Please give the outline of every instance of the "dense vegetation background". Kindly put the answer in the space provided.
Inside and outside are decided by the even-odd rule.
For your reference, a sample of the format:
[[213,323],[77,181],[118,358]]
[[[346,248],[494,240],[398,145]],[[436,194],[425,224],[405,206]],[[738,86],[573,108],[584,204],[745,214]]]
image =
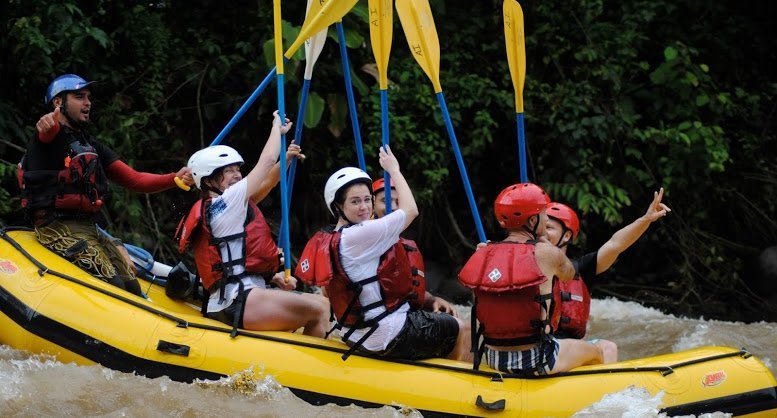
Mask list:
[[[774,123],[777,89],[775,24],[777,15],[771,2],[524,0],[527,53],[526,120],[531,179],[547,188],[555,199],[580,209],[583,228],[575,253],[597,248],[616,230],[644,213],[654,191],[663,185],[672,214],[655,224],[593,288],[594,294],[638,301],[679,314],[742,320],[777,319],[777,256],[762,251],[777,244],[777,158]],[[272,67],[272,0],[191,1],[12,0],[0,2],[0,219],[6,224],[23,224],[14,171],[39,116],[50,110],[42,104],[45,87],[57,74],[73,72],[95,81],[94,133],[139,171],[167,172],[179,169],[191,153],[209,143]],[[488,237],[494,241],[503,237],[492,216],[492,200],[503,187],[518,181],[512,84],[505,57],[501,0],[431,1],[441,46],[441,80]],[[456,270],[471,253],[477,235],[430,83],[410,56],[397,16],[389,71],[392,145],[421,205],[421,216],[411,230],[446,287],[452,287]],[[333,27],[314,74],[303,148],[308,157],[298,172],[291,209],[293,249],[297,254],[315,228],[329,222],[321,194],[326,177],[342,165],[356,165],[353,136],[348,118],[336,32]],[[105,219],[109,229],[126,241],[142,245],[163,261],[179,260],[171,238],[178,220],[197,195],[178,191],[142,196],[116,188]],[[381,174],[376,158],[380,135],[379,97],[368,31],[366,0],[362,0],[344,21],[368,166],[374,177]],[[269,87],[224,142],[238,149],[252,165],[269,131],[276,89]],[[293,120],[305,61],[297,60],[287,66],[287,108]],[[304,16],[304,0],[283,4],[286,45],[295,38]],[[279,220],[278,191],[263,206],[269,218]]]

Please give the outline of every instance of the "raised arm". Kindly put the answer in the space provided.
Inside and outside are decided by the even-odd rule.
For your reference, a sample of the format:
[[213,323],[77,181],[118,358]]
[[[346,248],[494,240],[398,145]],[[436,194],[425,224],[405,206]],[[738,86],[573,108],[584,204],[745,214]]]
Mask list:
[[535,246],[535,256],[538,266],[545,276],[550,277],[557,276],[560,280],[565,281],[573,279],[575,275],[575,270],[572,263],[561,249],[552,244],[545,239],[540,239]]
[[256,164],[250,172],[246,175],[247,185],[247,194],[252,197],[256,195],[260,192],[263,181],[269,176],[272,169],[278,159],[280,147],[280,135],[289,131],[291,127],[291,122],[287,119],[285,124],[281,125],[280,119],[276,110],[274,117],[272,129],[258,160]]
[[[276,162],[271,169],[269,175],[262,181],[257,193],[251,196],[252,200],[257,203],[264,199],[278,183],[280,179],[280,162]],[[287,149],[286,160],[287,168],[291,161],[295,158],[302,160],[306,157],[301,153],[301,149],[299,145],[291,143]]]
[[672,210],[662,202],[664,189],[662,187],[658,192],[654,192],[654,198],[644,215],[625,227],[616,232],[598,251],[596,274],[600,274],[610,268],[614,263],[619,255],[628,248],[647,230],[651,223],[665,216]]
[[416,203],[411,190],[400,170],[398,161],[392,152],[389,146],[385,145],[380,147],[379,156],[379,161],[382,168],[389,173],[394,184],[397,193],[398,205],[397,209],[402,209],[405,213],[405,224],[403,229],[407,228],[418,215],[419,213]]

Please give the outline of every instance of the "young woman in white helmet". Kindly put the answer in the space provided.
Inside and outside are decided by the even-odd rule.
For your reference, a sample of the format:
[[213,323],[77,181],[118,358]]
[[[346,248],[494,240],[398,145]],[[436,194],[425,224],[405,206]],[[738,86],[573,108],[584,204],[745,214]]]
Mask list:
[[397,257],[391,268],[380,262],[380,257],[398,241],[400,233],[418,216],[418,210],[412,193],[391,150],[387,146],[379,150],[379,163],[392,177],[398,199],[396,210],[380,219],[371,219],[373,211],[372,180],[364,171],[353,167],[346,167],[335,172],[326,183],[324,194],[327,206],[336,219],[336,226],[318,232],[308,243],[297,266],[296,276],[307,283],[324,287],[332,305],[342,338],[352,349],[342,357],[347,358],[354,350],[390,358],[415,359],[438,357],[465,359],[469,356],[469,325],[448,314],[411,310],[408,297],[412,297],[413,286],[404,279],[413,275],[398,274],[398,270],[407,262],[407,257]]
[[[280,265],[279,252],[268,226],[256,204],[278,183],[280,170],[278,162],[280,135],[290,130],[291,122],[282,125],[276,111],[272,130],[256,165],[244,178],[239,171],[244,159],[233,149],[222,145],[206,148],[193,154],[188,163],[196,184],[202,191],[202,199],[195,204],[187,217],[179,227],[179,250],[183,251],[190,242],[194,248],[196,264],[201,281],[210,295],[203,307],[203,314],[239,328],[254,330],[295,330],[303,326],[305,335],[323,337],[328,326],[329,306],[327,299],[319,295],[279,291],[266,288],[266,280],[270,279],[285,291],[296,288],[296,279],[292,277],[287,281],[276,273]],[[290,144],[287,158],[304,158],[298,145]]]

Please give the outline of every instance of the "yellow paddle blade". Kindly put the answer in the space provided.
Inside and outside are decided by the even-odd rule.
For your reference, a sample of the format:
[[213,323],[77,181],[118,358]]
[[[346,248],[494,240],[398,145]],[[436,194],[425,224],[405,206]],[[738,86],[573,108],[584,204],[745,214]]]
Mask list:
[[439,79],[439,72],[440,54],[439,41],[428,0],[396,0],[395,6],[413,56],[431,81],[437,94],[442,91]]
[[337,21],[341,20],[344,15],[348,13],[359,0],[317,0],[312,2],[310,10],[306,17],[299,34],[295,40],[285,53],[285,57],[290,59],[297,50],[307,39],[325,29]]
[[[316,62],[321,53],[327,37],[327,28],[324,28],[315,35],[309,38],[305,42],[305,53],[306,65],[304,75],[304,79],[311,80],[313,69]],[[311,9],[313,8],[313,4],[318,5],[315,10],[320,10],[320,2],[317,0],[308,0],[307,2],[306,19],[311,13]]]
[[393,15],[392,0],[368,0],[370,24],[370,39],[374,57],[376,61],[379,77],[379,86],[381,90],[386,90],[388,86],[387,72],[393,34]]
[[524,113],[523,93],[526,70],[525,41],[524,38],[524,21],[522,9],[519,3],[515,0],[504,0],[503,4],[504,24],[504,29],[508,64],[515,93],[515,105],[517,113]]
[[274,22],[274,43],[275,59],[277,74],[280,75],[284,74],[282,28],[281,17],[281,0],[273,0]]

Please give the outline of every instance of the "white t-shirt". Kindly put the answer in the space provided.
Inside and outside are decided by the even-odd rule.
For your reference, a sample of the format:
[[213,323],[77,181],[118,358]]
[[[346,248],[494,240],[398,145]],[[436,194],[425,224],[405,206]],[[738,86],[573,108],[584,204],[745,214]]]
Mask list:
[[[248,209],[247,182],[245,178],[226,189],[221,196],[213,198],[205,216],[209,216],[211,234],[217,238],[238,234],[244,230],[244,223]],[[237,282],[226,283],[224,303],[219,303],[220,297],[219,285],[213,290],[208,301],[207,312],[218,312],[230,306],[238,295],[239,287]],[[245,290],[246,289],[267,287],[265,281],[261,276],[252,275],[241,278]],[[243,257],[243,240],[232,240],[227,243],[233,259]],[[234,265],[233,274],[243,273],[246,268],[242,265]],[[222,244],[221,252],[222,260],[228,260],[228,255],[226,245]]]
[[[378,268],[380,256],[396,244],[403,229],[406,217],[405,212],[399,209],[379,219],[369,220],[343,229],[339,245],[340,258],[343,268],[351,281],[355,282],[375,276]],[[404,303],[399,309],[379,321],[379,325],[375,332],[364,342],[362,347],[371,351],[383,351],[398,334],[404,325],[409,309],[409,303]],[[365,285],[358,299],[362,307],[381,300],[380,283],[375,282]],[[357,342],[370,328],[355,329],[349,338],[350,342]],[[365,319],[373,318],[386,311],[383,306],[369,311],[365,314]],[[348,332],[349,328],[343,326],[342,336]]]

